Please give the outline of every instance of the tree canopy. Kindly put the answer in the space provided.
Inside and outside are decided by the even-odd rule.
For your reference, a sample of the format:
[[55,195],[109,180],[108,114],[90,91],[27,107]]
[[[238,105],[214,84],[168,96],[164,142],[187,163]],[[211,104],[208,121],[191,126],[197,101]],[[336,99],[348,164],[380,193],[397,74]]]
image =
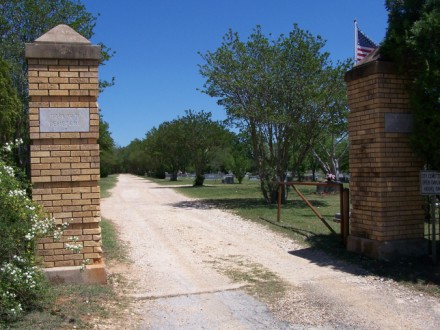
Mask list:
[[204,179],[204,173],[208,168],[210,164],[217,156],[217,151],[225,146],[229,134],[222,124],[211,119],[211,113],[202,111],[198,112],[187,110],[185,116],[179,117],[172,121],[162,123],[158,128],[154,128],[147,133],[145,141],[145,147],[150,157],[154,158],[158,167],[163,170],[170,172],[173,180],[177,179],[177,171],[184,171],[191,166],[195,173],[194,185],[203,185]]
[[[30,43],[54,27],[60,24],[65,24],[71,27],[86,38],[89,39],[93,36],[93,30],[96,24],[96,17],[87,11],[85,7],[80,1],[68,0],[14,0],[0,2],[0,34],[2,37],[0,40],[0,56],[10,63],[14,78],[15,83],[22,99],[27,99],[27,68],[24,53],[24,47],[25,43]],[[103,45],[102,60],[107,60],[112,56],[111,52],[107,47]]]
[[[92,36],[96,23],[96,17],[87,11],[84,5],[78,0],[1,0],[0,5],[0,58],[3,58],[9,65],[9,70],[13,85],[17,91],[22,104],[21,108],[21,112],[15,126],[16,136],[24,139],[28,136],[27,129],[28,92],[27,73],[27,66],[24,54],[25,43],[30,43],[54,27],[60,24],[67,24],[89,40]],[[102,63],[110,59],[113,53],[109,48],[102,44]],[[100,81],[100,89],[113,84],[113,81]]]
[[13,140],[13,136],[15,132],[16,125],[16,121],[18,120],[21,109],[21,104],[16,91],[13,86],[9,71],[9,67],[6,62],[0,59],[0,145],[2,145],[9,141]]
[[229,119],[251,137],[253,158],[259,172],[262,192],[267,202],[276,201],[277,180],[285,180],[293,146],[297,155],[292,171],[297,171],[312,147],[334,118],[342,118],[345,110],[345,97],[341,97],[345,88],[342,75],[348,69],[349,61],[335,66],[329,61],[329,54],[323,51],[325,41],[321,38],[301,29],[296,24],[288,35],[282,35],[277,38],[268,37],[263,34],[261,27],[257,26],[246,42],[241,41],[239,35],[231,30],[224,36],[221,46],[214,52],[209,51],[201,55],[204,62],[200,67],[200,72],[206,79],[203,92],[218,99],[218,104],[224,106]]
[[414,150],[423,157],[430,169],[440,169],[440,128],[440,0],[386,0],[386,6],[388,13],[388,27],[385,40],[381,48],[381,52],[385,58],[396,63],[401,73],[408,76],[411,82],[409,89],[411,103],[413,110],[414,124],[412,138]]
[[111,135],[108,122],[104,120],[101,113],[99,115],[99,135],[98,142],[100,149],[100,171],[101,177],[105,177],[109,174],[114,173],[118,164],[116,157],[116,148],[115,143]]

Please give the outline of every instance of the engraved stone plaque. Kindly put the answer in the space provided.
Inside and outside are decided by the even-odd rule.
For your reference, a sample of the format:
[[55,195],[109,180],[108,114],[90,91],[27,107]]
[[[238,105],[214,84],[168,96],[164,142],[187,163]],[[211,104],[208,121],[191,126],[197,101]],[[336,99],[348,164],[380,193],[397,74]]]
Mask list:
[[410,113],[386,113],[385,116],[385,132],[388,133],[411,133],[412,131],[412,114]]
[[89,132],[90,127],[90,123],[89,108],[40,108],[40,132]]

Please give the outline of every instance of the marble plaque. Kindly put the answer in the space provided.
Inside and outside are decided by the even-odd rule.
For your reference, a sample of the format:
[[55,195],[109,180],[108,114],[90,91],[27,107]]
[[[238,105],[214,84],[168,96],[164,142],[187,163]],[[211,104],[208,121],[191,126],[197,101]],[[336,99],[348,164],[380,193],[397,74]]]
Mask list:
[[90,126],[90,114],[89,108],[40,108],[40,132],[89,132]]

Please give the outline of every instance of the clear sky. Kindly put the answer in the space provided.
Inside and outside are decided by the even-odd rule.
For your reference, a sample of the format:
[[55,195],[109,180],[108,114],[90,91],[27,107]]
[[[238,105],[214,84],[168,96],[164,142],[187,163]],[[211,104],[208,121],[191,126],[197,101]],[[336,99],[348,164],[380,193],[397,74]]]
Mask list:
[[161,123],[184,115],[186,109],[210,111],[214,120],[225,119],[225,110],[216,104],[215,100],[197,90],[203,87],[204,79],[199,73],[198,65],[203,63],[197,52],[215,51],[220,45],[223,37],[229,28],[239,33],[242,40],[246,39],[256,25],[261,25],[264,33],[276,36],[289,33],[296,22],[301,28],[327,40],[326,49],[334,62],[354,56],[354,18],[358,21],[359,28],[378,44],[384,39],[387,25],[387,13],[384,6],[384,0],[82,0],[89,12],[99,15],[92,43],[102,42],[115,51],[115,56],[104,66],[100,66],[100,77],[109,80],[114,76],[116,80],[116,85],[105,90],[99,97],[99,104],[105,120],[109,123],[113,138],[118,146],[125,146],[136,138],[142,139],[151,128],[158,127]]

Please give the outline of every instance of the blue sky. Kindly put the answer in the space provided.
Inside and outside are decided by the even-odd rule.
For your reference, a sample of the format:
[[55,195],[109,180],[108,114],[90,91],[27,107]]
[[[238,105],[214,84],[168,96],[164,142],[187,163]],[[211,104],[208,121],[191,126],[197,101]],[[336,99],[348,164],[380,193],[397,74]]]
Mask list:
[[230,28],[238,33],[244,41],[256,25],[261,25],[264,33],[276,36],[290,32],[294,23],[298,23],[299,27],[327,40],[325,51],[329,52],[334,62],[354,56],[354,19],[358,20],[359,28],[375,42],[381,42],[385,35],[387,24],[387,14],[382,0],[203,0],[82,0],[89,12],[99,15],[92,43],[102,42],[115,51],[116,55],[104,66],[100,66],[100,77],[109,80],[114,76],[116,80],[116,85],[104,91],[98,99],[105,120],[109,123],[113,138],[118,146],[125,146],[136,138],[142,139],[150,129],[184,114],[186,109],[210,111],[216,120],[225,118],[225,110],[216,104],[215,100],[197,90],[203,87],[204,79],[199,73],[197,65],[203,63],[197,52],[215,51],[220,45],[223,37]]

